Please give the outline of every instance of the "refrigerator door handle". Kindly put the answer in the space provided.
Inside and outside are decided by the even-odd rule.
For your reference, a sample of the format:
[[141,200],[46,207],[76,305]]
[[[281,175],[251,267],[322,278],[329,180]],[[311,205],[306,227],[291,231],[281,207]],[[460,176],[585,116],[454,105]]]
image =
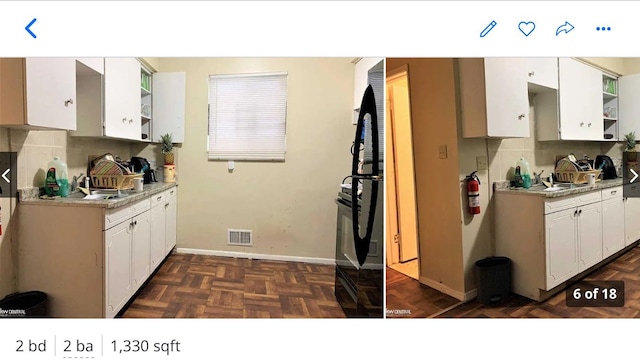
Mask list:
[[[369,175],[358,174],[359,157],[360,147],[354,147],[354,151],[352,159],[352,175],[354,179],[358,179],[377,180],[372,182],[371,198],[368,215],[366,231],[364,237],[360,237],[359,224],[359,213],[357,207],[352,207],[352,220],[353,230],[357,259],[360,265],[363,265],[368,255],[375,214],[379,181],[383,179],[379,175],[379,143],[378,124],[375,97],[373,88],[370,84],[366,89],[363,97],[357,123],[354,143],[358,143],[364,129],[364,118],[366,114],[370,115],[372,143],[372,159],[373,157],[372,170],[373,174]],[[352,187],[352,198],[357,199],[357,187]]]

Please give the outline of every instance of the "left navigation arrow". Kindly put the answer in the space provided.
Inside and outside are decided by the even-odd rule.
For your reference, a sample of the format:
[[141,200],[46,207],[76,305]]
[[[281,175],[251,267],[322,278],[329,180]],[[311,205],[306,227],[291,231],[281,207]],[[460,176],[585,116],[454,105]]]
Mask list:
[[2,174],[2,178],[8,183],[10,183],[10,179],[6,176],[10,171],[12,169],[8,169]]
[[35,23],[37,19],[35,17],[25,28],[25,29],[33,38],[37,38],[36,37],[35,33],[30,30],[31,26]]

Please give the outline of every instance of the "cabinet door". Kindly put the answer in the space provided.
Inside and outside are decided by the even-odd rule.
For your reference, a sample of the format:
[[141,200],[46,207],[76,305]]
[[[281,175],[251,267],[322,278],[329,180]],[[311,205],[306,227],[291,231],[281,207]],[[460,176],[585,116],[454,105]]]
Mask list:
[[104,83],[105,91],[104,95],[105,99],[105,114],[104,118],[105,136],[128,139],[141,140],[141,126],[140,113],[141,109],[140,86],[140,63],[134,58],[105,58],[105,78]]
[[604,140],[602,109],[602,71],[569,58],[559,58],[559,103],[561,134],[561,138],[565,140]]
[[546,290],[549,290],[567,280],[578,273],[579,266],[578,257],[578,235],[576,223],[577,219],[576,208],[557,212],[545,216],[546,242]]
[[165,205],[164,203],[151,208],[150,212],[151,222],[151,272],[155,271],[165,256],[166,245],[165,238],[166,240]]
[[184,72],[177,72],[173,73],[157,73],[153,74],[152,105],[152,141],[159,141],[160,136],[168,133],[172,134],[173,142],[178,143],[184,142],[184,120],[185,108],[186,78]]
[[131,240],[132,228],[131,221],[127,220],[103,232],[105,233],[105,284],[105,298],[106,302],[105,317],[112,318],[119,312],[129,299],[132,293]]
[[166,246],[165,250],[165,254],[168,254],[173,248],[176,244],[177,236],[177,230],[176,226],[177,218],[177,196],[167,196],[168,201],[165,205],[166,236],[165,241]]
[[55,129],[76,130],[76,67],[74,58],[26,58],[26,65],[26,123],[29,125]]
[[638,134],[640,134],[640,122],[637,120],[640,119],[640,101],[637,101],[637,97],[640,92],[640,74],[635,74],[633,75],[626,75],[618,78],[618,96],[619,112],[618,117],[619,135],[618,139],[623,139],[624,135],[634,131]]
[[640,221],[638,221],[640,218],[640,198],[626,198],[625,201],[624,220],[625,218],[625,246],[631,245],[634,242],[640,239]]
[[578,271],[581,272],[596,264],[602,260],[602,249],[603,245],[602,234],[602,204],[600,202],[583,206],[578,208],[578,221],[579,255],[580,259]]
[[529,83],[541,86],[545,88],[554,89],[558,89],[558,58],[526,58],[526,70],[527,78]]
[[528,92],[527,85],[526,63],[524,58],[484,58],[485,78],[486,106],[487,136],[492,137],[530,137]]
[[624,206],[625,204],[622,198],[613,198],[615,199],[607,200],[602,202],[602,214],[603,236],[603,258],[607,258],[625,247],[625,211]]
[[77,58],[77,61],[80,62],[100,74],[104,74],[104,65],[105,59],[103,58],[96,57],[94,58]]
[[150,257],[151,245],[151,225],[150,212],[147,211],[139,215],[138,215],[133,218],[133,232],[132,236],[133,248],[133,279],[132,283],[134,292],[144,283],[151,272],[150,267],[151,261]]

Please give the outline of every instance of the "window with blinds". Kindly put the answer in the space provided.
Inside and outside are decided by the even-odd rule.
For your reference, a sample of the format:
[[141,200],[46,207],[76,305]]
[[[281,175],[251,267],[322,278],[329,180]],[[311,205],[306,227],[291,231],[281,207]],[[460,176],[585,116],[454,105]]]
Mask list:
[[286,144],[287,73],[263,73],[259,74],[213,75],[209,76],[209,119],[208,142],[208,156],[210,160],[272,160],[281,161],[285,160]]

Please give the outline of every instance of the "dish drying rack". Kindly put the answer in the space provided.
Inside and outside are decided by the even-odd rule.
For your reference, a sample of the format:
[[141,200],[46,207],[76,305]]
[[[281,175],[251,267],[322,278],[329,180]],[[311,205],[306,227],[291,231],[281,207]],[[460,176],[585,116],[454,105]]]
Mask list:
[[143,177],[143,174],[131,174],[130,171],[123,166],[114,161],[107,160],[99,161],[90,172],[92,183],[94,188],[109,189],[116,189],[120,194],[120,190],[134,189],[134,179]]
[[[588,183],[589,177],[591,174],[595,175],[596,182],[601,180],[600,177],[602,170],[599,169],[595,170],[587,163],[583,163],[579,164],[567,158],[563,158],[557,161],[555,170],[557,182],[579,184],[584,184]],[[587,169],[583,169],[584,166]]]

